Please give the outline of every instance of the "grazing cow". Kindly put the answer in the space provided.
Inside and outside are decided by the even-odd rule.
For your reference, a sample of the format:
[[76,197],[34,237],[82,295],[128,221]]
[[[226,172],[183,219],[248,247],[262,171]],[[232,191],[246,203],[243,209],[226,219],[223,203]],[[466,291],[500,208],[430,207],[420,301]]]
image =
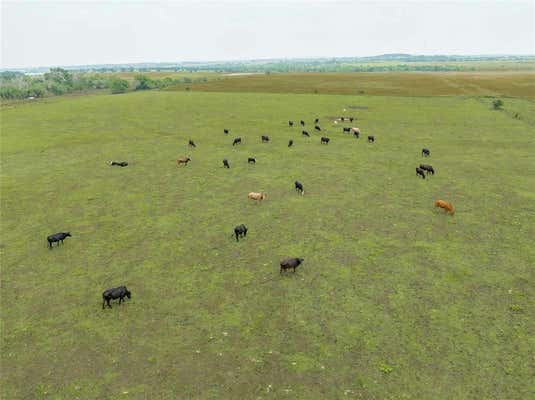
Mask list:
[[340,119],[342,122],[346,120],[345,119],[344,117],[340,117]]
[[421,164],[420,165],[420,169],[425,170],[427,174],[431,173],[433,176],[435,172],[433,168],[431,165]]
[[318,124],[319,122],[319,118],[316,118],[314,121],[315,124]]
[[293,144],[293,140],[289,140],[288,145],[288,147],[291,147]]
[[426,157],[430,156],[430,150],[426,148],[423,148],[422,151],[422,156],[428,156]]
[[228,134],[229,132],[229,130],[228,129],[224,129],[224,134]]
[[294,186],[295,184],[295,189],[296,191],[301,193],[301,195],[304,195],[304,189],[302,183],[298,182],[300,181],[295,181]]
[[345,133],[349,133],[351,130],[351,128],[347,127],[343,127],[343,132]]
[[325,137],[321,137],[321,142],[319,143],[324,144],[328,144],[330,140],[329,138]]
[[424,170],[418,167],[416,167],[416,176],[420,176],[424,179],[425,179],[425,175]]
[[302,135],[305,136],[310,137],[309,133],[306,131],[302,131]]
[[368,142],[374,143],[373,142],[375,141],[375,137],[373,135],[369,135],[371,136],[368,136]]
[[60,242],[61,244],[65,243],[63,242],[66,237],[70,237],[73,236],[69,233],[71,232],[61,232],[49,236],[48,235],[47,240],[49,244],[49,248],[52,248],[52,243],[57,242],[59,247]]
[[120,162],[110,161],[110,165],[113,166],[117,166],[124,167],[128,166],[128,162]]
[[301,126],[305,126],[305,122],[302,120],[300,120],[300,122]]
[[269,142],[269,137],[265,135],[262,135],[261,138],[262,142]]
[[223,166],[226,168],[230,168],[229,164],[227,159],[223,159]]
[[248,163],[252,163],[255,164],[256,162],[256,158],[252,157],[249,157],[248,159]]
[[296,269],[304,260],[303,258],[289,258],[280,262],[280,275],[284,271],[288,269],[293,269],[294,274]]
[[177,159],[177,166],[180,166],[182,164],[186,165],[192,160],[188,157],[184,157],[186,158],[181,158]]
[[352,117],[349,118],[350,122],[353,122],[354,118]]
[[248,231],[246,226],[244,224],[240,224],[242,225],[239,225],[234,228],[235,238],[236,236],[236,241],[239,241],[239,237],[246,237],[247,231]]
[[321,127],[317,125],[315,125],[315,130],[320,131],[321,131]]
[[435,203],[435,207],[438,207],[443,209],[447,212],[451,213],[452,216],[454,213],[455,212],[452,204],[446,201],[442,200],[437,200]]
[[190,139],[188,144],[190,147],[194,147],[194,148],[196,147],[195,143],[191,140]]
[[294,123],[293,121],[288,121],[288,123],[289,127],[293,127]]
[[360,134],[360,129],[356,127],[352,127],[351,130],[351,131],[356,138],[359,138]]
[[110,309],[112,307],[109,301],[119,299],[119,305],[123,301],[125,297],[131,300],[131,292],[124,286],[114,288],[105,290],[102,295],[103,299],[102,309],[104,309],[106,303]]
[[259,192],[250,192],[248,195],[248,199],[258,201],[262,201],[263,199],[267,198],[267,195],[265,193]]
[[241,139],[242,138],[239,137],[235,138],[232,145],[241,144]]

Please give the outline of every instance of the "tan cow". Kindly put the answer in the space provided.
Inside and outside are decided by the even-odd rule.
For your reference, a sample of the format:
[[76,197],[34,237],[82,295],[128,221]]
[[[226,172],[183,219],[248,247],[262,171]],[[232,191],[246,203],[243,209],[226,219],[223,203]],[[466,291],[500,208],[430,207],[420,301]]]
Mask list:
[[435,207],[438,207],[443,209],[447,212],[451,213],[453,216],[454,212],[455,212],[452,204],[446,201],[442,200],[437,200],[435,203]]
[[259,192],[250,192],[248,195],[248,199],[257,201],[261,201],[267,197],[265,193]]
[[184,157],[186,158],[181,158],[177,159],[177,166],[180,166],[182,164],[186,165],[192,160],[188,157]]

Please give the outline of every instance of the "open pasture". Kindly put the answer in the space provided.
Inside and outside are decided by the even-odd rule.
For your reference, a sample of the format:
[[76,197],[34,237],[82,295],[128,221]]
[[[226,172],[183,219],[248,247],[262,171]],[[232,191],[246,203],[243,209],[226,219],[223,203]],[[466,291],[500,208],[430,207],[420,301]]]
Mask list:
[[[518,99],[506,105],[506,111],[492,111],[489,100],[447,97],[338,96],[244,93],[198,93],[196,84],[191,92],[152,92],[51,99],[1,110],[2,290],[1,397],[8,399],[179,399],[526,399],[533,393],[534,321],[535,154],[534,127],[529,120],[511,118],[512,107],[534,115],[534,102]],[[127,285],[133,299],[102,311],[102,291],[120,285]],[[279,275],[279,261],[287,257],[302,257],[305,261],[296,271]],[[47,234],[71,231],[63,246],[47,249]],[[433,208],[435,199],[451,201],[457,210],[453,217]],[[432,164],[437,174],[421,180],[413,171],[422,162]],[[302,137],[300,126],[288,127],[289,120],[305,119],[311,138]],[[247,200],[248,191],[267,192],[267,198],[258,205]],[[243,222],[250,231],[237,243],[232,229]],[[357,116],[353,124],[331,124],[333,117]],[[342,126],[360,127],[360,140],[342,132]],[[294,191],[294,180],[304,183],[304,197]],[[130,162],[124,169],[107,165],[110,160]],[[192,157],[188,166],[176,166],[177,157]],[[313,132],[313,118],[319,117],[322,133]],[[432,150],[429,159],[420,157],[423,146]],[[232,147],[232,138],[240,136],[243,144]],[[331,139],[328,145],[320,145],[320,135]],[[260,135],[269,135],[271,141],[262,144]],[[375,135],[375,143],[367,143],[366,135]],[[196,148],[188,148],[188,139],[195,140]],[[247,164],[247,157],[256,157],[256,164]],[[230,169],[222,168],[224,159],[229,159]]]
[[238,76],[226,76],[203,83],[181,84],[173,87],[168,90],[186,90],[217,92],[254,92],[277,93],[366,95],[397,96],[499,96],[535,99],[535,71],[491,71],[481,72],[454,72],[432,73],[427,72],[355,73],[301,73],[279,74],[262,74]]

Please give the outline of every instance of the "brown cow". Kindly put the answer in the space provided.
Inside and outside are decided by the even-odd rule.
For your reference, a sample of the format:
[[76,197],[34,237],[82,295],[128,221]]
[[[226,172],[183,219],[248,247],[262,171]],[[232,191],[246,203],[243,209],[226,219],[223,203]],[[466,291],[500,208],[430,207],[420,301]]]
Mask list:
[[267,197],[265,193],[259,192],[250,192],[248,195],[248,199],[257,201],[261,201]]
[[439,207],[443,209],[447,212],[451,213],[451,215],[453,215],[455,211],[454,212],[454,208],[452,204],[446,201],[442,200],[437,200],[435,203],[435,207]]
[[188,157],[184,157],[186,158],[181,158],[177,159],[177,166],[180,166],[182,164],[188,165],[187,164],[192,160]]

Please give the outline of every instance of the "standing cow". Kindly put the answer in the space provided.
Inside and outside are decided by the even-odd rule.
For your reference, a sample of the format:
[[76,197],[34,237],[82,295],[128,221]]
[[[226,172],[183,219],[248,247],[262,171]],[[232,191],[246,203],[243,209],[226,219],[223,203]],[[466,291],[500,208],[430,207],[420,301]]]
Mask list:
[[123,301],[125,297],[131,300],[131,293],[125,286],[121,286],[116,288],[108,289],[102,293],[103,300],[102,309],[104,309],[106,303],[110,309],[112,307],[109,301],[119,299],[119,305]]
[[294,182],[295,188],[295,190],[302,195],[304,195],[304,189],[303,184],[298,181],[296,181]]
[[420,169],[425,170],[427,174],[431,173],[433,176],[435,172],[432,166],[431,165],[421,164],[419,165]]
[[280,267],[280,275],[284,271],[288,269],[293,269],[294,274],[296,270],[296,268],[305,260],[302,258],[289,258],[282,261],[281,260]]
[[246,237],[247,231],[248,231],[247,227],[243,224],[236,226],[234,229],[235,236],[237,241],[239,242],[239,237]]
[[420,176],[424,179],[425,179],[425,175],[424,170],[418,167],[416,167],[416,176]]
[[65,238],[73,236],[68,232],[58,232],[60,233],[53,234],[48,236],[47,239],[49,246],[50,250],[52,247],[52,243],[56,242],[59,246],[60,243],[63,244]]

